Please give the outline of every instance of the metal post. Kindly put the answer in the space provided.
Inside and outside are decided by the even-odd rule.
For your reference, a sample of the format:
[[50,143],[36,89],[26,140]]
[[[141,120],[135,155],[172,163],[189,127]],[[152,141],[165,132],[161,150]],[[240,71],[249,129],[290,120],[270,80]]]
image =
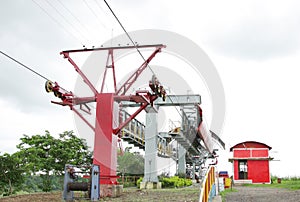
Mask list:
[[93,165],[91,174],[90,179],[91,177],[91,201],[98,201],[100,198],[100,181],[99,183],[100,179],[100,175],[99,177],[100,172],[99,167],[98,165]]
[[69,200],[73,200],[74,194],[74,192],[73,191],[69,191],[68,188],[68,184],[69,182],[73,182],[74,181],[71,177],[68,170],[69,169],[73,166],[69,165],[65,165],[64,172],[65,173],[64,178],[64,184],[63,195],[63,199],[67,201]]

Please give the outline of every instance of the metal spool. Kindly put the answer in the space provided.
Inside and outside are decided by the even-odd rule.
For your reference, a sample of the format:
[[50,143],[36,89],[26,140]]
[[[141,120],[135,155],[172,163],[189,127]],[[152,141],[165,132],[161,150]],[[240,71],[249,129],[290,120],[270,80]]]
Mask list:
[[70,191],[89,191],[90,189],[90,183],[86,182],[69,182],[67,186],[69,192]]

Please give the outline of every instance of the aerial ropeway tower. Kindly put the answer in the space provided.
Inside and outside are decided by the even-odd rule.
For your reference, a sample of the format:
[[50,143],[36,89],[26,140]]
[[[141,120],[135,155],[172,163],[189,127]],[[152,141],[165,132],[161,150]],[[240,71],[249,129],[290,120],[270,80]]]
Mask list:
[[[160,96],[164,101],[166,98],[166,91],[154,74],[149,83],[150,90],[137,90],[135,94],[127,95],[129,89],[139,76],[148,66],[149,62],[166,46],[161,44],[157,44],[155,45],[127,46],[110,47],[104,48],[83,49],[62,51],[60,54],[69,61],[79,75],[93,93],[93,95],[88,97],[78,97],[70,91],[64,89],[56,82],[47,81],[45,87],[47,92],[53,92],[56,97],[60,98],[61,101],[52,101],[52,103],[70,107],[95,133],[94,140],[94,149],[93,164],[100,166],[100,190],[101,196],[108,196],[112,195],[111,187],[117,184],[117,179],[118,177],[116,173],[117,167],[117,149],[118,135],[123,128],[142,111],[148,106],[153,106],[153,102]],[[123,49],[144,49],[142,48],[154,49],[152,53],[118,89],[117,87],[116,80],[114,54],[117,51]],[[80,69],[71,56],[74,53],[91,52],[94,51],[107,51],[107,59],[101,88],[99,91],[89,79]],[[132,115],[122,122],[119,122],[119,102],[126,101],[136,103],[140,106]],[[91,110],[87,103],[96,102],[96,116],[95,123],[90,123],[81,113],[87,113],[91,114]],[[112,71],[114,91],[109,93],[103,91],[106,80],[107,71]],[[77,106],[79,106],[79,111]]]
[[[186,159],[193,162],[197,158],[205,159],[209,156],[214,157],[215,153],[212,141],[213,136],[212,132],[208,130],[203,121],[200,95],[166,95],[166,92],[154,73],[150,79],[148,90],[137,90],[132,94],[128,94],[129,90],[156,55],[166,46],[162,44],[156,44],[154,45],[124,46],[94,48],[62,51],[60,54],[64,56],[70,63],[91,91],[91,96],[80,97],[71,92],[59,86],[58,82],[47,81],[45,87],[47,92],[53,92],[61,101],[52,101],[52,103],[67,106],[77,114],[94,132],[94,151],[92,172],[90,179],[96,179],[95,175],[99,175],[99,179],[95,184],[95,180],[89,184],[84,184],[74,185],[71,174],[65,179],[70,180],[71,186],[65,185],[64,199],[72,199],[71,190],[67,187],[74,187],[74,190],[82,189],[87,190],[90,194],[94,193],[93,199],[97,199],[101,196],[114,196],[119,188],[117,181],[117,145],[121,138],[129,141],[133,136],[136,141],[137,134],[126,127],[131,121],[138,122],[135,118],[138,114],[144,110],[146,111],[146,126],[143,126],[143,133],[144,137],[140,137],[140,142],[145,150],[145,155],[144,184],[146,188],[150,183],[158,184],[157,171],[156,156],[161,155],[169,158],[171,155],[166,151],[170,139],[177,141],[180,145],[178,163],[179,172],[185,172]],[[137,69],[118,87],[117,84],[115,62],[115,52],[125,49],[151,49],[151,53]],[[94,52],[92,51],[105,51],[107,56],[100,89],[99,91],[88,77],[78,66],[73,59],[72,53]],[[157,113],[159,108],[164,106],[176,106],[181,108],[182,114],[181,113],[182,120],[181,127],[175,128],[168,133],[160,136],[157,130]],[[84,114],[92,114],[92,110],[88,104],[93,102],[96,103],[95,114],[95,123],[91,123],[88,119],[85,118]],[[113,88],[112,92],[104,92],[104,86],[108,80],[108,75],[112,75],[112,80]],[[124,113],[123,109],[127,107],[136,107],[137,109],[132,114]],[[71,170],[70,165],[66,171]],[[161,150],[163,146],[165,150]]]

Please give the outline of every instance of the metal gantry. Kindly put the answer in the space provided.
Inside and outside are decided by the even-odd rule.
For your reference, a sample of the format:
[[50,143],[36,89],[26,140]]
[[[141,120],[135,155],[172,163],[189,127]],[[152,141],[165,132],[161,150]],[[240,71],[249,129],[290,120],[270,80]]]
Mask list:
[[[108,185],[112,185],[117,184],[117,144],[119,137],[145,150],[145,162],[144,181],[154,182],[158,182],[156,156],[177,158],[179,166],[179,172],[185,172],[185,164],[195,156],[205,158],[209,155],[214,155],[211,132],[205,127],[203,120],[200,95],[172,95],[166,96],[165,90],[154,74],[149,83],[150,91],[146,90],[138,90],[132,95],[125,95],[143,71],[145,70],[149,63],[165,46],[161,44],[156,45],[134,46],[71,50],[60,52],[68,60],[90,89],[93,95],[88,97],[78,97],[71,92],[61,88],[56,82],[46,81],[46,92],[53,92],[55,96],[61,99],[61,102],[52,101],[52,103],[70,107],[95,133],[94,144],[94,151],[93,164],[100,167],[100,186],[102,196],[110,196],[112,194]],[[114,52],[120,49],[129,49],[133,48],[155,48],[153,52],[121,86],[117,89],[114,58]],[[104,74],[100,91],[97,90],[95,86],[81,70],[70,56],[72,53],[85,52],[91,51],[108,51]],[[159,108],[165,106],[179,106],[181,110],[182,123],[180,128],[175,128],[167,133],[163,133],[159,134],[157,130],[157,113]],[[90,123],[81,113],[92,113],[88,103],[96,101],[96,119],[95,123]],[[113,81],[113,92],[104,93],[104,87],[106,80],[107,71],[112,71]],[[144,109],[146,112],[146,124],[144,125],[134,118]],[[174,157],[171,142],[175,140],[180,144],[178,157]],[[120,104],[124,110],[125,107],[137,107],[137,109],[132,115],[120,109]]]
[[[201,98],[200,95],[168,95],[164,101],[160,98],[154,101],[154,105],[156,109],[166,106],[177,106],[181,108],[181,127],[178,127],[166,133],[158,133],[157,128],[157,111],[150,109],[146,110],[146,126],[136,120],[132,120],[130,124],[123,129],[122,138],[140,148],[145,150],[144,181],[151,182],[157,182],[156,155],[160,156],[172,158],[178,162],[177,173],[186,173],[186,163],[193,164],[193,167],[200,162],[204,164],[204,159],[214,155],[212,139],[213,137],[210,131],[207,130],[203,122],[202,111],[200,106],[201,102]],[[176,140],[179,145],[177,151],[177,155],[173,155],[172,140]],[[137,107],[138,105],[133,103],[123,102],[122,103],[123,108],[130,107]],[[124,112],[128,116],[130,115],[126,112]]]
[[[143,110],[150,105],[159,97],[165,98],[165,90],[154,75],[152,79],[149,83],[150,90],[138,91],[133,95],[126,95],[129,89],[139,76],[148,66],[149,62],[166,46],[161,44],[157,44],[155,45],[132,46],[85,49],[63,51],[61,53],[71,64],[81,77],[85,83],[93,93],[93,95],[88,97],[78,97],[71,92],[62,88],[55,82],[48,81],[45,86],[47,92],[53,92],[55,96],[61,99],[61,102],[52,101],[52,103],[58,104],[64,106],[68,106],[95,132],[94,145],[94,151],[93,164],[100,166],[100,179],[101,189],[107,189],[100,193],[104,196],[110,196],[112,194],[108,185],[117,184],[117,150],[116,152],[118,137],[122,129]],[[116,82],[114,56],[114,52],[123,49],[140,49],[142,48],[154,48],[153,52],[121,86],[117,89]],[[100,91],[97,90],[95,86],[78,66],[74,61],[70,54],[75,53],[90,52],[93,51],[108,51],[107,60],[105,66],[105,70]],[[114,112],[119,111],[118,103],[123,101],[127,101],[140,104],[139,105],[138,109],[129,117],[121,122],[119,122],[119,117],[114,115]],[[96,119],[95,123],[91,123],[82,115],[81,110],[85,113],[92,113],[87,103],[96,102]],[[112,70],[114,91],[110,93],[104,93],[103,90],[106,80],[106,72]],[[81,106],[79,111],[75,106]],[[113,123],[117,125],[113,128]]]

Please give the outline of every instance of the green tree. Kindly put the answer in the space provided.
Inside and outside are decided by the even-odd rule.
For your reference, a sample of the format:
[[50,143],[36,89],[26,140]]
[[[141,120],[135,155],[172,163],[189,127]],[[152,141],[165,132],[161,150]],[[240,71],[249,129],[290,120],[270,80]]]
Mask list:
[[144,174],[144,159],[142,155],[141,155],[137,152],[131,153],[130,150],[130,146],[129,148],[125,148],[125,151],[123,155],[118,156],[118,171],[124,174],[135,175],[139,175]]
[[24,181],[24,176],[25,170],[18,155],[17,154],[13,154],[11,155],[7,153],[6,153],[0,156],[0,194],[9,195],[10,195],[20,187]]
[[52,177],[49,175],[55,174],[60,175],[63,173],[65,164],[82,165],[91,165],[92,154],[89,150],[85,140],[77,137],[73,133],[73,131],[67,131],[59,135],[58,139],[54,138],[47,130],[44,135],[37,135],[31,136],[25,135],[20,139],[21,143],[17,147],[19,150],[18,155],[21,157],[27,171],[29,171],[29,174],[34,174],[39,173],[42,178],[42,185],[41,187],[43,191],[50,191],[51,189]]
[[59,139],[56,140],[56,144],[53,151],[53,156],[56,156],[55,162],[54,169],[57,174],[61,174],[64,170],[65,164],[79,165],[84,167],[85,166],[90,166],[92,163],[92,152],[89,152],[87,144],[85,139],[79,138],[75,135],[74,135],[73,131],[67,131],[59,135]]

